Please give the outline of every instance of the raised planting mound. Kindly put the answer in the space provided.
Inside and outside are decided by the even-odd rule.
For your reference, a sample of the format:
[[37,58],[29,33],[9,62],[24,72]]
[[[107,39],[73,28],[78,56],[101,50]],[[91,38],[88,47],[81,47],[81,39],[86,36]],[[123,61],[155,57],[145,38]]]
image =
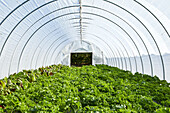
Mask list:
[[66,113],[82,113],[87,112],[93,113],[93,111],[97,111],[94,113],[150,113],[170,113],[170,83],[168,83],[164,80],[159,80],[159,78],[155,76],[153,77],[145,75],[138,73],[133,74],[128,71],[121,70],[117,68],[104,65],[90,66],[84,66],[81,68],[64,66],[62,65],[53,65],[48,67],[43,67],[36,70],[24,70],[16,74],[11,75],[7,78],[0,80],[0,112],[13,113],[29,113],[36,112],[46,113],[50,112],[57,113],[61,112]]

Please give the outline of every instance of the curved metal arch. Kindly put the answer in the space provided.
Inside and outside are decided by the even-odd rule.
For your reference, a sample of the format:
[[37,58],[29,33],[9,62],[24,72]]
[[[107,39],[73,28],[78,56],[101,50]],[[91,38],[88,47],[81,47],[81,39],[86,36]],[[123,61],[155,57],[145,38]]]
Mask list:
[[151,74],[153,77],[153,66],[151,57],[149,53],[149,51],[144,41],[137,31],[136,31],[134,27],[131,26],[133,25],[130,25],[127,21],[115,14],[109,11],[102,8],[97,7],[93,6],[83,5],[83,7],[89,7],[97,9],[102,10],[111,14],[115,16],[123,21],[131,28],[132,28],[132,29],[138,36],[142,42],[145,47],[146,50],[148,55],[151,69]]
[[[79,5],[74,5],[76,6],[70,6],[62,8],[60,8],[49,13],[40,18],[36,21],[25,31],[21,37],[22,38],[26,33],[29,29],[32,29],[30,28],[42,19],[47,16],[53,13],[61,10],[64,9],[75,7],[79,7]],[[17,46],[16,46],[14,51],[13,53],[13,55],[16,50]],[[83,18],[86,19],[91,19],[89,18]],[[20,22],[16,27],[21,23],[22,22]],[[55,0],[53,1],[58,1],[56,0]],[[33,13],[32,11],[31,13]],[[8,72],[10,72],[9,70]],[[41,7],[41,6],[40,5],[40,7]],[[26,14],[26,16],[27,16],[27,15]],[[24,17],[24,19],[25,19],[25,18]],[[12,30],[12,32],[13,32],[13,31]],[[12,34],[12,33],[11,32],[11,34]],[[10,36],[9,35],[9,37],[10,37]],[[20,41],[20,40],[19,39],[19,41]],[[10,65],[11,65],[11,64],[10,63]]]
[[[94,20],[92,18],[82,17],[82,19]],[[77,19],[81,19],[79,18],[71,18],[68,20]]]
[[[107,45],[112,52],[114,56],[114,53],[108,44]],[[48,51],[50,51],[50,49],[48,49],[48,51],[46,52],[45,56],[48,53]],[[54,42],[50,47],[51,48],[53,44],[55,44]],[[43,62],[43,66],[45,63]],[[43,61],[45,61],[45,58],[44,59]],[[53,52],[53,54],[55,53]],[[46,56],[45,57],[46,57]],[[51,58],[52,59],[52,58]]]
[[[61,52],[60,52],[56,55],[55,60],[56,61],[58,60],[56,60],[59,55]],[[90,43],[92,42],[82,40],[85,42]],[[93,42],[92,44],[99,48],[100,47],[96,46]],[[75,42],[73,41],[68,44]],[[81,41],[79,40],[74,40],[77,41]],[[53,57],[52,55],[51,59]],[[65,47],[66,47],[66,46],[65,45]],[[106,51],[107,51],[107,50],[106,49]],[[109,53],[109,52],[108,51],[108,53]]]
[[[58,44],[56,48],[58,48],[60,45],[68,40],[72,39],[71,38],[67,38],[69,39],[66,39],[60,43]],[[45,56],[43,62],[44,60],[45,62],[46,57],[45,59],[46,55],[45,53]],[[45,52],[47,53],[49,51]],[[43,65],[44,65],[44,61],[43,63]],[[50,50],[49,48],[48,50]]]
[[[157,43],[152,34],[142,21],[139,20],[141,19],[139,19],[133,14],[129,11],[122,7],[114,3],[107,0],[102,0],[116,6],[120,8],[125,11],[131,15],[141,23],[145,28],[148,32],[152,38],[157,48],[161,59],[162,66],[163,70],[162,68],[163,72],[163,78],[165,81],[165,71],[164,62],[161,52]],[[152,76],[153,76],[153,75],[152,74]]]
[[[148,53],[148,56],[150,57],[148,50],[144,42],[140,36],[132,26],[124,20],[118,16],[113,13],[101,8],[96,7],[92,6],[82,5],[85,7],[89,7],[99,9],[107,12],[117,17],[122,20],[130,26],[138,35],[142,41],[145,46],[146,49]],[[66,7],[59,9],[53,11],[44,16],[35,22],[34,24],[38,21],[45,17],[46,16],[57,11],[68,8],[73,7],[77,7],[80,5],[76,6],[72,6]],[[152,69],[152,64],[150,63],[151,65],[151,71]],[[151,58],[148,59],[150,59],[150,62],[151,62]],[[78,19],[80,18],[76,18],[74,19]],[[24,34],[25,34],[25,33],[24,32]]]
[[[121,40],[120,40],[116,37],[115,37],[121,44],[126,52],[126,54],[127,54],[130,66],[130,71],[132,71],[132,67],[129,55],[126,48],[125,47]],[[104,30],[110,33],[111,35],[112,33],[103,27],[101,26],[95,25],[98,27],[99,27]],[[136,57],[134,57],[135,62],[136,61]],[[135,56],[133,52],[132,50],[133,55]],[[127,70],[127,65],[126,68]],[[136,65],[136,62],[135,63]]]
[[[114,53],[111,48],[104,40],[105,43],[109,48],[112,51],[112,53]],[[56,47],[52,53],[52,55],[53,55],[56,49]],[[52,56],[49,58],[52,59]],[[113,54],[114,55],[114,54]]]
[[[38,29],[40,29],[47,24],[52,21],[63,16],[66,16],[67,15],[79,13],[80,12],[76,12],[72,13],[69,13],[62,15],[56,17],[48,21],[37,29],[29,38],[24,46],[24,48],[23,48],[19,58],[19,63],[18,64],[19,64],[24,50],[27,44],[34,34],[38,31],[40,30]],[[132,39],[130,35],[125,31],[127,30],[125,30],[120,26],[111,20],[107,18],[100,15],[95,14],[86,12],[83,12],[83,14],[89,14],[97,16],[105,19],[116,25],[120,28]],[[140,57],[141,57],[140,52],[138,49],[137,45],[136,45],[134,41],[134,44],[136,48],[138,51]],[[142,59],[141,60],[142,63],[140,64],[143,64]],[[18,65],[18,69],[19,69],[19,65]],[[137,68],[137,65],[136,66]]]
[[[53,46],[53,44],[55,44],[56,41],[57,41],[57,39],[49,47],[46,52],[43,61],[45,61],[46,58],[45,58],[47,56],[47,53],[49,53],[49,52],[51,49],[50,48]],[[38,56],[36,61],[36,67],[37,67]],[[43,62],[43,65],[46,64]],[[65,36],[66,34],[64,34]],[[60,44],[61,45],[61,44]],[[39,56],[39,55],[38,55]]]
[[[95,45],[95,46],[101,50],[97,45],[91,42],[82,40],[84,41],[84,42]],[[61,52],[62,51],[58,52],[58,53],[55,58],[55,61],[58,61],[56,60],[59,55]],[[76,40],[71,42],[68,44],[75,42],[75,41],[79,41],[81,40]],[[66,46],[68,45],[64,46],[65,49]],[[107,53],[107,50],[105,50],[106,51]],[[109,53],[110,52],[108,52],[108,53]]]
[[[88,22],[80,22],[83,24],[91,24]],[[71,24],[79,24],[79,22],[74,22]]]
[[[113,55],[115,56],[115,55],[110,46],[104,41],[105,43],[109,48],[112,52]],[[53,55],[55,51],[53,51],[53,54],[52,55]],[[119,63],[119,67],[120,67],[120,63],[118,62]],[[51,58],[49,59],[52,59],[52,57],[51,55]],[[92,34],[92,35],[96,36],[93,34]],[[57,48],[53,49],[56,50],[56,49]],[[99,37],[99,39],[100,39],[100,38]],[[44,61],[44,60],[43,59],[43,61]]]
[[[20,55],[18,65],[19,63],[18,68],[19,68],[21,58],[24,50],[29,41],[34,35],[34,34],[47,24],[56,19],[67,15],[79,13],[80,12],[76,12],[74,13],[69,13],[62,15],[56,17],[48,21],[42,25],[37,29],[36,29],[35,33],[34,31],[33,33],[29,38],[25,44],[22,50]],[[18,71],[17,70],[17,72],[18,72]]]
[[[93,36],[101,40],[105,43],[107,44],[107,46],[111,49],[112,53],[114,53],[108,43],[106,43],[107,42],[98,36],[91,33],[87,33],[87,32],[85,33]],[[119,51],[120,50],[116,48],[118,47],[114,46],[118,53],[120,57],[119,68],[120,66],[121,67],[122,65],[122,70],[123,68],[123,61]],[[120,61],[121,63],[121,66],[120,65]],[[123,53],[122,50],[121,52]],[[124,54],[123,55],[124,57]],[[124,58],[124,60],[125,60],[125,59]],[[118,59],[118,61],[119,61],[119,60]]]
[[[10,61],[9,72],[8,70],[8,75],[10,75],[10,72],[12,63],[13,57],[14,55],[13,55]],[[54,32],[55,31],[59,29],[56,29],[51,32],[50,33]],[[36,50],[37,50],[39,46],[37,46]],[[43,41],[42,39],[40,43]],[[46,37],[49,35],[45,36]],[[35,53],[34,51],[34,53],[33,56]],[[31,64],[32,66],[32,61]],[[14,52],[12,53],[14,54]],[[45,38],[44,37],[44,39],[45,39]],[[15,49],[16,51],[16,48]]]
[[30,69],[32,65],[32,61],[36,52],[38,48],[39,46],[40,48],[40,44],[51,34],[57,31],[58,32],[54,34],[56,35],[60,32],[56,30],[60,29],[58,28],[55,29],[47,34],[46,36],[42,38],[42,39],[36,48],[33,54],[33,57],[31,58],[32,60],[31,59]]
[[[132,72],[132,66],[131,66],[131,63],[128,52],[127,51],[124,45],[119,39],[116,37],[117,40],[119,41],[125,50],[127,55],[128,55],[129,63],[130,64],[130,68]],[[102,29],[105,31],[109,32],[111,35],[112,33],[104,28],[102,27],[97,25],[94,25]],[[135,64],[136,64],[136,58],[134,56]],[[127,70],[127,65],[126,65],[126,70]],[[134,54],[133,51],[132,52]],[[126,60],[125,61],[126,62]],[[126,64],[127,64],[127,63]]]
[[[56,39],[50,46],[47,50],[44,57],[43,64],[44,66],[45,57],[50,49],[53,45],[54,43],[55,45],[55,42],[59,39]],[[36,62],[35,68],[36,66],[37,68],[37,64],[38,58],[40,54],[40,52],[39,52]],[[68,34],[63,34],[66,35]],[[63,35],[62,36],[63,38]]]
[[21,37],[21,38],[25,35],[28,30],[41,20],[46,17],[55,12],[65,9],[75,7],[79,7],[79,5],[74,5],[76,6],[71,6],[60,8],[49,13],[43,16],[37,20],[25,31]]
[[152,11],[151,11],[142,4],[139,2],[135,0],[134,1],[141,6],[151,14],[159,23],[163,28],[170,39],[170,35],[165,27],[159,19],[154,15]]
[[[42,50],[41,48],[41,50],[38,54],[38,56],[36,60],[35,69],[37,66],[37,64],[40,53]],[[55,42],[60,38],[68,34],[65,34],[56,39],[53,43]],[[45,57],[47,53],[46,51],[44,58]],[[51,46],[47,49],[47,50],[51,48]],[[42,65],[44,64],[43,62]],[[53,45],[52,43],[51,45]],[[43,61],[44,63],[44,60]]]
[[[42,39],[35,50],[31,59],[32,59],[31,62],[30,67],[31,69],[33,59],[36,52],[41,43],[42,41],[43,43],[43,40],[49,36],[49,34],[50,34],[55,31],[59,29],[58,28],[54,30],[48,34]],[[58,34],[58,33],[57,32],[57,34]]]
[[[105,18],[107,20],[111,21],[112,23],[115,23],[119,27],[127,34],[128,34],[129,37],[131,36],[125,30],[123,30],[123,28],[121,26],[118,25],[116,23],[100,15],[97,15],[92,13],[86,13],[86,12],[83,12],[84,14],[92,14],[92,15],[96,15],[97,16]],[[141,58],[140,52],[139,52],[138,47],[136,46],[137,49],[139,53],[140,58]],[[141,59],[141,64],[143,64],[143,62],[142,59]],[[137,69],[137,64],[136,64],[136,69]],[[134,43],[136,45],[135,42]],[[143,67],[143,66],[142,66]],[[143,68],[142,69],[143,69]],[[137,71],[137,70],[136,71]]]
[[20,4],[9,13],[0,23],[1,26],[5,20],[14,12],[20,7],[22,6],[29,1],[31,0],[27,0],[25,1],[24,2]]
[[[48,54],[51,47],[61,38],[67,35],[69,33],[67,33],[58,38],[54,41],[53,42],[50,46],[46,52],[44,57],[43,64],[44,65],[47,59],[44,58],[48,55]],[[69,37],[69,39],[70,39],[70,38]]]
[[29,13],[19,21],[11,31],[7,37],[1,49],[0,54],[0,58],[1,56],[1,55],[6,44],[10,36],[20,23],[31,14],[36,11],[45,6],[58,0],[54,0],[52,1],[51,1],[42,5],[39,7],[35,9]]
[[[22,38],[26,33],[30,28],[31,30],[31,27],[37,23],[37,21],[29,27],[24,33],[21,37]],[[12,60],[14,55],[13,55],[12,56],[12,57],[10,61],[10,65],[8,73],[8,75],[10,75],[10,71]],[[17,46],[16,46],[13,52],[13,53],[14,54],[16,50]],[[59,28],[58,27],[58,29],[59,29]],[[19,41],[20,41],[20,40],[19,39]],[[38,46],[37,47],[38,49]],[[34,52],[34,54],[35,54],[35,53]]]
[[[116,23],[109,19],[103,16],[96,14],[85,12],[82,13],[85,14],[89,14],[97,16],[105,19],[116,25],[118,27],[123,31],[124,31],[129,38],[132,39],[133,42],[138,52],[142,66],[142,73],[144,70],[143,65],[143,61],[139,50],[136,44],[132,38],[127,31],[120,26]],[[137,68],[137,65],[136,66]],[[137,71],[137,70],[136,69],[136,71]]]
[[[123,44],[118,38],[116,38],[121,44],[125,50],[128,56],[128,59],[129,59],[130,68],[132,72],[132,66],[131,66],[131,62],[128,53],[124,45]],[[95,25],[100,28],[110,33],[110,34],[113,34],[111,32],[103,28],[104,27],[98,26],[98,25]],[[125,59],[125,64],[126,64],[126,70],[127,70],[127,64]],[[135,64],[136,64],[136,58],[134,56]],[[124,54],[123,54],[124,58],[125,58]],[[132,51],[132,53],[134,52]],[[124,53],[122,52],[122,53]],[[117,49],[117,48],[116,48]],[[120,53],[119,53],[120,54]],[[123,66],[123,65],[122,65]],[[123,69],[123,68],[122,69]]]
[[[21,38],[26,34],[29,29],[31,29],[31,27],[32,27],[38,22],[45,17],[52,13],[52,12],[49,13],[39,19],[35,22],[25,31],[21,37]],[[13,52],[13,54],[15,53],[17,46],[16,46]],[[64,7],[66,8],[62,8],[59,10],[63,9],[68,8],[70,7]],[[9,76],[10,71],[7,72],[9,72],[8,74]],[[72,6],[75,7],[77,6]],[[12,57],[13,60],[13,55]],[[11,62],[10,65],[11,67]],[[56,11],[56,10],[55,9],[55,11]],[[58,10],[57,9],[57,11],[58,11]],[[74,27],[74,26],[73,25],[73,27]],[[20,41],[20,40],[19,39],[19,41]],[[19,42],[18,41],[18,43],[19,43]]]
[[[115,55],[111,48],[110,49],[110,45],[109,47],[108,44],[107,45],[109,48],[112,52],[113,56],[115,56]],[[118,64],[120,68],[120,64],[118,60]],[[54,52],[53,51],[53,53],[54,53]],[[109,52],[108,51],[108,53],[109,53]],[[52,57],[52,56],[51,55],[51,57]],[[116,61],[117,63],[117,60]]]
[[[44,37],[40,42],[35,50],[31,59],[31,62],[30,67],[31,69],[33,59],[36,52],[41,43],[46,39],[49,35],[57,30],[59,30],[57,29],[59,28],[55,29]],[[55,35],[58,34],[57,32]],[[40,52],[41,52],[41,51],[40,50]],[[39,56],[39,55],[38,54],[38,56]],[[35,68],[36,68],[36,67],[35,66]]]
[[[114,54],[114,53],[108,44],[105,42],[105,43],[109,48],[112,52],[113,56]],[[52,60],[52,58],[54,54],[54,53],[59,46],[57,46],[54,50],[52,55],[51,58]],[[56,61],[56,59],[58,56],[58,54],[55,59]],[[69,43],[75,42],[73,41]],[[61,42],[60,46],[62,44]],[[76,39],[76,41],[77,41],[77,40]],[[86,40],[86,42],[87,42],[87,41]],[[94,43],[94,45],[95,45],[95,44]]]
[[[30,66],[31,69],[33,59],[36,52],[38,48],[45,38],[46,38],[53,32],[59,29],[59,28],[56,29],[46,35],[40,42],[35,50],[33,54],[33,58],[32,56],[31,60],[32,58]],[[58,34],[57,32],[56,34]]]
[[[72,7],[79,7],[79,5],[75,6],[70,6],[59,9],[55,10],[54,11],[49,13],[37,20],[34,24],[36,23],[46,16],[54,12],[64,9]],[[99,8],[91,6],[83,6],[85,7],[89,7],[96,8],[101,10],[106,11],[112,14],[114,13],[112,13],[106,10]],[[121,20],[123,20],[123,19],[119,17]],[[116,16],[118,17],[118,16],[114,14]],[[126,23],[129,25],[127,22]],[[24,33],[25,34],[27,31]]]

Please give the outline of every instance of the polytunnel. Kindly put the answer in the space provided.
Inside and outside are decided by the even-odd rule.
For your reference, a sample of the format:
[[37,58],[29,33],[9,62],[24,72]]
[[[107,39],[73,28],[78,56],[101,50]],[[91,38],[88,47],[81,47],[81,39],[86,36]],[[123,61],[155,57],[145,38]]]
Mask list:
[[16,73],[24,69],[35,69],[42,66],[48,66],[54,64],[60,64],[70,65],[69,61],[71,52],[93,52],[93,65],[98,64],[108,64],[106,65],[117,67],[121,69],[139,73],[148,74],[152,76],[157,75],[160,79],[170,81],[170,6],[170,0],[0,0],[0,78],[8,77],[11,74]]

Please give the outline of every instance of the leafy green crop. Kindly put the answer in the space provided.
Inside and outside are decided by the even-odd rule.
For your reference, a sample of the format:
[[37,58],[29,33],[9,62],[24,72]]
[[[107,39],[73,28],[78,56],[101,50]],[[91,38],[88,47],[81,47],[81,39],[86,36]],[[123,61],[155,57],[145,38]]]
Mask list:
[[158,113],[170,113],[170,83],[168,83],[164,80],[160,80],[157,76],[152,77],[148,75],[137,73],[133,74],[128,71],[121,70],[115,67],[111,67],[106,65],[88,66],[84,66],[81,68],[75,67],[71,67],[60,65],[51,65],[53,66],[43,67],[36,70],[24,70],[16,74],[11,75],[7,78],[0,80],[0,112],[14,113],[18,113],[22,112],[27,113],[43,113],[50,112],[57,113],[61,112],[66,113],[82,113],[86,112],[107,113]]

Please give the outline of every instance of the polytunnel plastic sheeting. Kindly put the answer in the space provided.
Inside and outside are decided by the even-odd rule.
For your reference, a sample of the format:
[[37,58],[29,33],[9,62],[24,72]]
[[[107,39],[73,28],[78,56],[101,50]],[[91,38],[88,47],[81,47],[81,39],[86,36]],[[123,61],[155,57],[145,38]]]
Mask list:
[[[56,61],[58,61],[55,63],[59,64],[61,63],[65,65],[69,65],[69,67],[71,63],[70,62],[70,53],[85,53],[90,52],[94,53],[92,55],[92,64],[106,64],[106,61],[105,56],[104,56],[102,51],[97,47],[93,44],[86,41],[81,41],[77,40],[79,41],[75,41],[69,44],[64,48],[63,49],[63,50],[56,55],[55,60]],[[56,59],[60,59],[59,61]]]
[[170,64],[170,9],[169,7],[170,1],[168,0],[97,0],[1,0],[0,3],[0,79],[13,73],[18,72],[24,69],[35,69],[42,66],[46,66],[60,63],[68,65],[70,64],[70,53],[74,51],[80,51],[93,52],[93,64],[102,63],[121,68],[122,69],[132,71],[133,73],[138,72],[148,74],[152,76],[157,75],[160,79],[164,79],[170,82],[170,70],[169,72]]

